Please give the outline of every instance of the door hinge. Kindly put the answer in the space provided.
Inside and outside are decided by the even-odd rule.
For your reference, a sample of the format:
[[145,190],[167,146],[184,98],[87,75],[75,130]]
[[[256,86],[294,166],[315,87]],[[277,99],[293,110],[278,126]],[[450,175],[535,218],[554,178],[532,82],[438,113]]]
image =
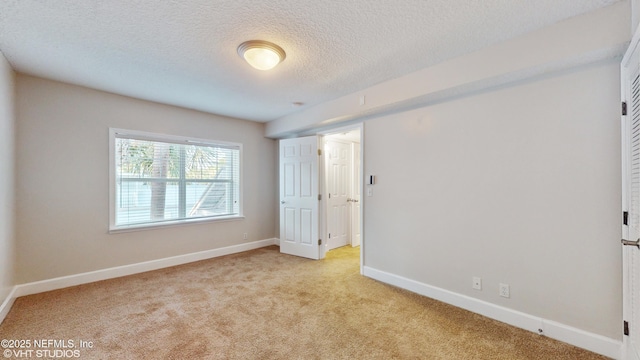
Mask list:
[[628,225],[628,213],[629,212],[625,211],[623,213],[623,225]]
[[322,198],[321,194],[318,194],[318,199],[319,201],[323,199]]
[[331,234],[329,232],[328,236],[329,240],[331,238]]
[[319,149],[316,151],[318,152],[318,156],[321,156],[322,155],[322,151],[323,150]]
[[629,325],[628,321],[623,321],[623,331],[625,336],[629,336],[630,332],[629,331]]
[[622,102],[622,115],[625,116],[627,115],[627,102]]
[[322,241],[320,238],[318,241],[318,245],[322,245]]

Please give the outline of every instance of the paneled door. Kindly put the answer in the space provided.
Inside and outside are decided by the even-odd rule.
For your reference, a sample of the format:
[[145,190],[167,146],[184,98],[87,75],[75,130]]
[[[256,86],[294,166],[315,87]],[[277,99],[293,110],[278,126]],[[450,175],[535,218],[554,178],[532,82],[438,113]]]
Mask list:
[[320,246],[319,228],[319,163],[320,159],[319,146],[319,138],[315,136],[281,140],[279,144],[280,204],[280,252],[312,259],[320,259],[325,255]]
[[327,219],[327,250],[333,249],[350,244],[351,232],[350,225],[351,221],[350,202],[352,168],[351,163],[351,143],[335,140],[327,140],[325,145],[327,168],[327,206],[328,210]]
[[639,46],[640,34],[637,30],[635,35],[621,63],[622,107],[621,127],[622,131],[622,200],[623,222],[622,231],[623,281],[623,316],[624,320],[623,353],[623,359],[630,360],[640,360],[640,244],[640,180],[640,50]]

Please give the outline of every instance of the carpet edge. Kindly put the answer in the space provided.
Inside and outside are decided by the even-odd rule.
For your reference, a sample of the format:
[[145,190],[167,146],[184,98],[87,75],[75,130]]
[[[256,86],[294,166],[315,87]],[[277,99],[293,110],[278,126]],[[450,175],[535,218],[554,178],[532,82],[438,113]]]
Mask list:
[[364,276],[437,300],[487,317],[531,332],[538,333],[553,339],[560,341],[615,359],[620,359],[622,352],[622,342],[611,338],[589,332],[550,320],[531,315],[447,290],[376,269],[364,265],[363,272]]
[[158,259],[87,272],[17,285],[13,289],[14,299],[18,297],[35,294],[48,291],[110,279],[136,274],[208,259],[242,252],[274,245],[275,238],[266,239],[219,248]]

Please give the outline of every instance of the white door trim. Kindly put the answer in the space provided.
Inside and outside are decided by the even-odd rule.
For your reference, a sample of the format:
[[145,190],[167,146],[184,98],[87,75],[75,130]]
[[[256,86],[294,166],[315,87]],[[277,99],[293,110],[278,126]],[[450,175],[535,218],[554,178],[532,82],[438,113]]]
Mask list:
[[[360,224],[361,218],[362,200],[361,193],[363,185],[363,178],[361,168],[361,150],[359,142],[352,142],[351,145],[352,164],[351,185],[351,194],[353,198],[351,213],[351,246],[353,247],[360,246],[361,242],[361,229]],[[355,216],[354,206],[357,211],[357,219],[353,219]],[[357,172],[354,164],[357,164]],[[357,154],[357,160],[355,159]]]
[[[636,240],[640,235],[637,223],[638,215],[631,197],[634,195],[631,164],[635,160],[631,158],[633,141],[631,141],[633,117],[637,116],[633,109],[635,105],[631,91],[631,87],[640,71],[640,27],[634,35],[621,63],[621,101],[627,104],[627,115],[621,115],[621,133],[622,147],[621,151],[622,171],[622,211],[628,213],[628,225],[622,224],[622,240]],[[626,360],[640,360],[640,337],[638,333],[640,329],[640,307],[634,303],[634,298],[640,293],[639,269],[635,268],[640,260],[639,250],[630,246],[622,246],[622,253],[623,265],[622,269],[623,287],[623,319],[628,326],[629,335],[623,335],[622,358]]]

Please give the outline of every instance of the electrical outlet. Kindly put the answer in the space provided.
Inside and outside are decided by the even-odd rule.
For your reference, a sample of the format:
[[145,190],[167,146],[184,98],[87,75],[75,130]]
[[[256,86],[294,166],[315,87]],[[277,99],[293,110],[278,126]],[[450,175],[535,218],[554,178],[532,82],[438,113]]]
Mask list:
[[510,298],[510,286],[507,284],[500,283],[499,286],[499,294],[501,297]]
[[472,280],[473,283],[472,288],[478,290],[482,290],[482,281],[480,277],[473,277]]
[[243,235],[243,239],[246,240],[248,239],[248,237],[247,233],[244,233]]

